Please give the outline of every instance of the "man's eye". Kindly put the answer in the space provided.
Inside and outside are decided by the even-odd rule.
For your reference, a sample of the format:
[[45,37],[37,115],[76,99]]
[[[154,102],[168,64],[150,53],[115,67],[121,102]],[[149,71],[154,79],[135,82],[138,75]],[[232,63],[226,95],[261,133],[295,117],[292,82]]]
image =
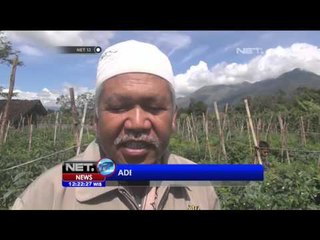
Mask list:
[[107,107],[106,110],[108,111],[115,112],[120,113],[118,112],[123,112],[127,111],[127,108],[123,107]]

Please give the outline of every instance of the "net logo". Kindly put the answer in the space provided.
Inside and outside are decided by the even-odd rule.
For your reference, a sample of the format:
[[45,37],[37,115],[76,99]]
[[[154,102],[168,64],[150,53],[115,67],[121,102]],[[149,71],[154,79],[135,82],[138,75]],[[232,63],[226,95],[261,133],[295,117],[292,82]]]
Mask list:
[[102,187],[106,185],[105,180],[107,176],[111,176],[115,171],[115,164],[112,160],[108,159],[102,159],[98,162],[92,161],[67,161],[63,163],[62,168],[62,185],[65,187]]
[[260,55],[264,54],[264,52],[262,48],[253,47],[251,48],[236,48],[236,52],[237,54],[241,54],[254,55],[252,54]]
[[64,172],[68,172],[72,173],[79,172],[95,172],[95,169],[94,162],[66,162],[64,166]]

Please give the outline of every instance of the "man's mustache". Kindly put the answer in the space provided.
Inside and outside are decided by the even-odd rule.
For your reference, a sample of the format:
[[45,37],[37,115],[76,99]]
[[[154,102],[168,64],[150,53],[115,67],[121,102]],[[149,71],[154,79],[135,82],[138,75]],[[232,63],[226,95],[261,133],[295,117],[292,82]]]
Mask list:
[[154,137],[146,135],[141,135],[138,137],[132,136],[134,135],[127,134],[126,135],[120,136],[119,136],[114,140],[114,144],[115,146],[119,146],[127,142],[131,141],[142,142],[147,144],[152,145],[157,148],[161,147],[160,146],[160,143],[158,139]]

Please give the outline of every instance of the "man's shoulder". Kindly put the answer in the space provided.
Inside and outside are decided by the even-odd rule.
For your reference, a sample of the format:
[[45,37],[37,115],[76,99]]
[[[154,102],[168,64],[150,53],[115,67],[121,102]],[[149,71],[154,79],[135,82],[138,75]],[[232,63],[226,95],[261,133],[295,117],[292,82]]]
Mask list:
[[[64,163],[60,163],[49,169],[36,178],[22,193],[16,200],[12,208],[13,209],[51,209],[54,203],[54,199],[58,198],[58,197],[63,195],[66,190],[62,185],[62,164]],[[76,157],[69,159],[68,161],[74,160],[81,159],[82,153]]]
[[[53,196],[57,191],[59,189],[59,185],[62,186],[61,180],[62,164],[59,164],[43,173],[32,182],[23,192],[16,200],[12,208],[12,209],[16,210],[21,209],[51,209],[48,207],[52,204]],[[49,204],[46,206],[42,206],[43,201]]]
[[[30,184],[30,188],[32,186],[36,186],[46,184],[62,185],[62,164],[64,163],[60,163],[49,169],[43,173]],[[68,160],[66,161],[71,161],[78,160],[82,159],[83,153]]]
[[61,183],[62,169],[62,164],[64,163],[60,163],[58,164],[44,172],[34,181],[35,183],[40,182],[44,180],[47,182],[49,182],[54,183],[56,179],[59,179]]
[[[59,185],[59,186],[62,185],[62,167],[63,163],[60,163],[49,169],[43,173],[32,182],[29,187],[42,186],[44,183],[47,187],[48,184]],[[83,154],[81,154],[68,160],[67,161],[79,160]]]

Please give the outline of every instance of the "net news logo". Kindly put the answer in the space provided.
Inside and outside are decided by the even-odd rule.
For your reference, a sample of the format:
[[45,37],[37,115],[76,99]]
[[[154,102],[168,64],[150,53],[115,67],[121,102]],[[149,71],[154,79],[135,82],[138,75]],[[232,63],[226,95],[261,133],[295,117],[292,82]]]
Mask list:
[[90,161],[68,161],[63,163],[62,170],[62,185],[65,187],[101,187],[105,186],[105,182],[106,178],[111,176],[115,173],[116,167],[115,163],[111,159],[105,158],[98,162]]
[[236,48],[236,54],[251,55],[263,55],[264,53],[263,49],[262,48],[252,47],[247,48],[249,47],[245,48]]

